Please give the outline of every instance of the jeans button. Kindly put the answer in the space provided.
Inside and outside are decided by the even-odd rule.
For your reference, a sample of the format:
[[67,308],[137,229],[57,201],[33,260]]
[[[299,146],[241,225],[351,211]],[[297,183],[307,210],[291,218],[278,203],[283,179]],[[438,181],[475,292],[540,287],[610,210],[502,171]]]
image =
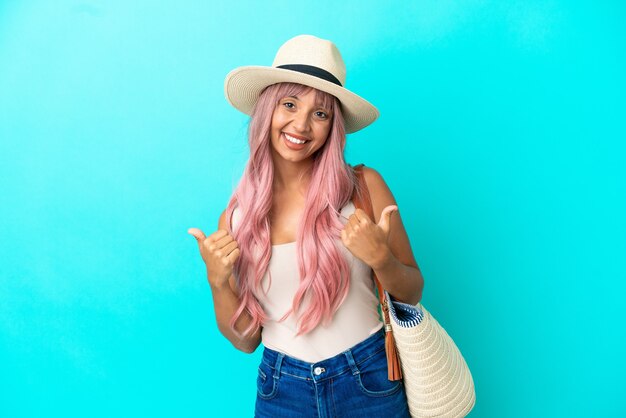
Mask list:
[[316,376],[318,376],[324,372],[325,370],[324,368],[320,367],[315,367],[315,369],[313,371]]

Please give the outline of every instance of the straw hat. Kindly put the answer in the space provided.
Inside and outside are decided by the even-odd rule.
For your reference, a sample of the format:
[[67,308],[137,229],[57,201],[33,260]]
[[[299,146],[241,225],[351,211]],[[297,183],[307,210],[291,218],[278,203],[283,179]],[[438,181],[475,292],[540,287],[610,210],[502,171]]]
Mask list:
[[346,70],[344,62],[337,48],[332,42],[309,35],[299,35],[287,41],[279,48],[271,67],[261,66],[245,66],[234,69],[225,78],[225,95],[230,104],[244,113],[250,115],[261,92],[267,86],[282,82],[291,82],[306,85],[331,94],[340,100],[344,117],[346,133],[351,133],[366,127],[378,118],[379,112],[372,104],[344,87],[346,76]]

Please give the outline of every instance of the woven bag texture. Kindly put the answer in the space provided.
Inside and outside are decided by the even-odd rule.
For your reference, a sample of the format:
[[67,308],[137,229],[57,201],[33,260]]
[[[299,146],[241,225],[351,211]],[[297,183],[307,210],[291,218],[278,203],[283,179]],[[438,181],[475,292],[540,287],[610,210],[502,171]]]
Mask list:
[[465,417],[475,405],[475,390],[471,373],[461,353],[447,332],[421,304],[416,305],[422,311],[423,317],[418,325],[407,326],[407,323],[402,321],[402,310],[406,310],[406,304],[400,307],[398,302],[392,302],[387,294],[391,313],[390,318],[394,337],[400,360],[409,408],[412,417]]

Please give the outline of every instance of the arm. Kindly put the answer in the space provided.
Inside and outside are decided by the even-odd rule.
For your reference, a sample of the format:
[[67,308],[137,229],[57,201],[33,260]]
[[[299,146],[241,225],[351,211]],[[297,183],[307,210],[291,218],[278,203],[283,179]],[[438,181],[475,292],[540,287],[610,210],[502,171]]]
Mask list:
[[[216,318],[220,332],[238,349],[251,354],[258,346],[261,340],[261,329],[256,330],[252,335],[239,337],[230,326],[231,318],[240,305],[240,301],[233,271],[234,265],[240,254],[238,244],[228,232],[224,211],[220,217],[217,231],[207,237],[199,228],[189,228],[188,233],[195,237],[198,243],[201,255],[206,267],[207,277],[211,288]],[[235,324],[235,328],[240,334],[247,329],[251,322],[251,316],[244,311]]]
[[[415,305],[421,300],[424,286],[424,280],[414,257],[407,234],[402,222],[399,211],[396,211],[390,215],[389,230],[389,236],[387,242],[387,248],[380,252],[380,257],[371,265],[382,285],[396,300]],[[364,167],[364,177],[370,193],[375,218],[373,222],[378,223],[383,209],[390,205],[397,205],[396,201],[389,188],[379,173],[370,167]]]
[[[207,268],[207,276],[211,288],[216,318],[220,332],[238,349],[244,352],[250,353],[254,352],[261,342],[261,329],[259,329],[251,335],[240,338],[234,333],[229,324],[234,312],[238,309],[240,302],[234,275],[231,273],[227,282],[222,281],[212,280]],[[251,324],[251,318],[245,310],[237,321],[235,325],[236,330],[241,333]],[[227,230],[225,211],[219,217],[218,228],[225,231]]]
[[[228,284],[220,288],[211,285],[216,318],[220,332],[232,343],[234,347],[241,351],[248,353],[254,352],[261,342],[261,333],[260,329],[250,336],[246,336],[241,338],[234,333],[229,324],[230,320],[237,309],[240,303],[238,295],[235,289],[234,277],[232,274]],[[248,327],[251,321],[250,317],[245,311],[235,324],[235,327],[240,333]]]

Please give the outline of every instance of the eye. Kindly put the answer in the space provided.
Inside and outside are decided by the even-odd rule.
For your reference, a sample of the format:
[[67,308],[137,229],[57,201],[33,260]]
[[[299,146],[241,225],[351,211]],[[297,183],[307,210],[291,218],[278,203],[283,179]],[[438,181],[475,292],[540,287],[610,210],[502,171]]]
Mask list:
[[318,111],[317,110],[316,115],[322,119],[328,119],[328,114],[326,112],[320,111]]
[[283,105],[284,106],[288,108],[289,109],[293,109],[295,106],[295,104],[291,102],[284,102]]

